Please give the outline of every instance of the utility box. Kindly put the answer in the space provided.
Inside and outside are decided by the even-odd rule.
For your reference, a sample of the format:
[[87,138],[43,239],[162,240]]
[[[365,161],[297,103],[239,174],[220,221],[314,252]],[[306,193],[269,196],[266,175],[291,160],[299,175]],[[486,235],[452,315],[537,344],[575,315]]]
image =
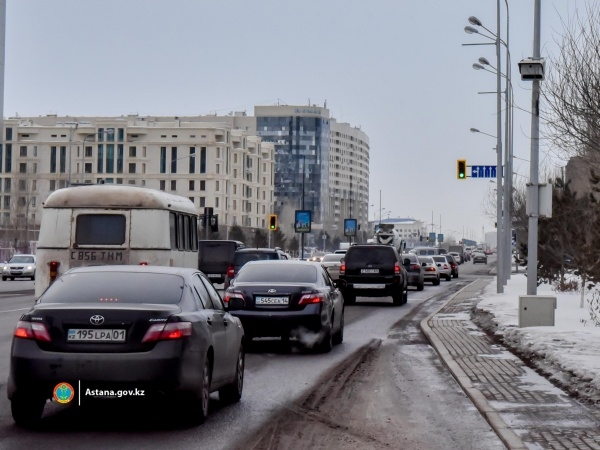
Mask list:
[[556,296],[521,295],[519,298],[519,309],[518,326],[521,327],[544,326],[555,326],[555,313],[557,302]]

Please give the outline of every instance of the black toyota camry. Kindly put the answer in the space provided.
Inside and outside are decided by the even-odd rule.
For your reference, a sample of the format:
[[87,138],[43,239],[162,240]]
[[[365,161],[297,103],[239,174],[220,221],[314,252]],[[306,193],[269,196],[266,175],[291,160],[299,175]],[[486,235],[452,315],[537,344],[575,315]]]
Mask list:
[[52,398],[59,403],[82,404],[97,397],[113,399],[170,395],[180,401],[186,414],[193,422],[200,423],[207,417],[210,393],[218,390],[221,401],[236,402],[242,395],[244,367],[244,333],[240,320],[227,311],[243,306],[241,301],[230,301],[227,307],[204,274],[194,269],[168,267],[123,265],[119,266],[91,266],[72,269],[54,282],[37,301],[31,310],[21,317],[15,328],[11,352],[11,364],[7,390],[14,420],[18,425],[33,426],[40,420],[46,401]]

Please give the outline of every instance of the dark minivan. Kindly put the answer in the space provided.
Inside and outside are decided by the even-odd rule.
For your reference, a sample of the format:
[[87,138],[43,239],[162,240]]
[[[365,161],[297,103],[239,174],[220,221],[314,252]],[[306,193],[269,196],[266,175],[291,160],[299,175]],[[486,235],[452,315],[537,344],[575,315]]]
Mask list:
[[235,251],[245,246],[242,242],[234,240],[200,240],[198,248],[198,269],[206,275],[211,282],[219,284],[224,283],[229,265],[233,265]]

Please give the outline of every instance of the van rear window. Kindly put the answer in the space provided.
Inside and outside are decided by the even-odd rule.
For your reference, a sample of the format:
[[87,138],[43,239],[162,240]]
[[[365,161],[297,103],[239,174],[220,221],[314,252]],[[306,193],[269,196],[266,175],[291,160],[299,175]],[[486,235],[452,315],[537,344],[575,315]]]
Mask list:
[[122,245],[125,243],[126,229],[126,219],[124,215],[112,214],[82,214],[77,216],[76,225],[75,241],[77,245]]

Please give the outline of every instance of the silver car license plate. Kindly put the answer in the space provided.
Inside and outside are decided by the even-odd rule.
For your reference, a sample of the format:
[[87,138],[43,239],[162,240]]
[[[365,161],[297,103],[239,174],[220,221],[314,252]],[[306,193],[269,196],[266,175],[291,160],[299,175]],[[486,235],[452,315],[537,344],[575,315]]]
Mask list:
[[361,269],[361,273],[379,273],[379,269]]
[[68,329],[67,341],[72,342],[96,342],[121,343],[126,341],[126,331],[123,329]]
[[289,298],[287,297],[267,297],[257,296],[255,300],[255,304],[258,305],[288,305],[289,303]]
[[357,289],[385,289],[385,284],[354,284],[354,288]]

